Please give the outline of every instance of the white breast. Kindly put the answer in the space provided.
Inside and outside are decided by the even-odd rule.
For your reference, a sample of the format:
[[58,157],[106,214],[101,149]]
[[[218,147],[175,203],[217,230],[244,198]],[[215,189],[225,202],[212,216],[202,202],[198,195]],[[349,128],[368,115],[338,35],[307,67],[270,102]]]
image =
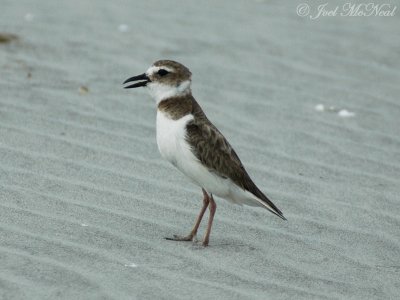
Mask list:
[[162,112],[158,111],[157,114],[157,142],[159,150],[163,158],[167,160],[177,167],[178,161],[183,155],[188,156],[190,148],[186,141],[186,125],[189,121],[193,119],[193,116],[189,114],[185,116],[178,120],[174,120],[170,118]]
[[229,193],[229,188],[221,177],[215,175],[202,165],[197,158],[192,152],[190,146],[186,140],[186,124],[193,119],[193,115],[187,115],[178,120],[172,120],[162,112],[158,111],[157,114],[157,142],[159,150],[162,156],[176,167],[187,176],[195,183],[209,192],[225,198]]

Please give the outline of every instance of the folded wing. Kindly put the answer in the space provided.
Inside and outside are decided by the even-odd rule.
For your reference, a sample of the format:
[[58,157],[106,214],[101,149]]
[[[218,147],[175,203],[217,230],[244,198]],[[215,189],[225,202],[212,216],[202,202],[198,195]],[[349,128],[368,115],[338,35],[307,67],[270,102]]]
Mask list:
[[282,213],[258,188],[251,179],[240,160],[237,154],[219,130],[204,116],[201,118],[197,118],[187,124],[187,140],[199,161],[207,167],[212,172],[223,178],[229,178],[238,186],[244,190],[249,192],[255,196],[260,203],[262,205],[270,211],[281,218],[286,220]]

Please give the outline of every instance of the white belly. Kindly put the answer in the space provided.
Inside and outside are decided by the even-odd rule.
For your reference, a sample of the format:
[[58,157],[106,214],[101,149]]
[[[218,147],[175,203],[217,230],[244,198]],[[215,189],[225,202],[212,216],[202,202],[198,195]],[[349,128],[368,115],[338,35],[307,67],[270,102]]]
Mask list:
[[158,110],[157,115],[157,144],[162,157],[166,159],[187,176],[195,183],[210,193],[225,198],[229,197],[229,193],[230,187],[227,179],[224,179],[210,172],[207,168],[203,166],[192,152],[189,145],[186,141],[186,124],[193,119],[193,115],[188,115],[178,120],[173,120]]

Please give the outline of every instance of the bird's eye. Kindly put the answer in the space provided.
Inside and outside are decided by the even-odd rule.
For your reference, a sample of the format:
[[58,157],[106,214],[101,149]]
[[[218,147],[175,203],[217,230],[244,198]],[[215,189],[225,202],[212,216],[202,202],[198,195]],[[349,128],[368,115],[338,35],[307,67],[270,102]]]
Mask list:
[[161,69],[157,71],[158,75],[163,76],[167,75],[169,72],[168,71],[164,69]]

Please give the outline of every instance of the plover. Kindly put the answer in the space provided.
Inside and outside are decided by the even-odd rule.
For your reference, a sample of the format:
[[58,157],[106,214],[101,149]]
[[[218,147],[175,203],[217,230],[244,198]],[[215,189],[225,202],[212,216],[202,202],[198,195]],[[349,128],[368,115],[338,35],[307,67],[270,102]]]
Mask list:
[[175,236],[166,239],[178,241],[193,241],[205,212],[208,206],[210,208],[208,224],[203,241],[204,246],[208,245],[214,217],[216,210],[216,205],[213,195],[221,197],[234,203],[262,207],[281,218],[286,220],[282,213],[260,190],[251,179],[235,151],[223,135],[209,120],[191,93],[191,73],[188,68],[177,62],[169,60],[158,60],[145,73],[129,78],[123,84],[136,82],[124,87],[129,88],[146,87],[157,104],[157,143],[161,155],[202,189],[203,195],[203,205],[191,231],[187,236]]

